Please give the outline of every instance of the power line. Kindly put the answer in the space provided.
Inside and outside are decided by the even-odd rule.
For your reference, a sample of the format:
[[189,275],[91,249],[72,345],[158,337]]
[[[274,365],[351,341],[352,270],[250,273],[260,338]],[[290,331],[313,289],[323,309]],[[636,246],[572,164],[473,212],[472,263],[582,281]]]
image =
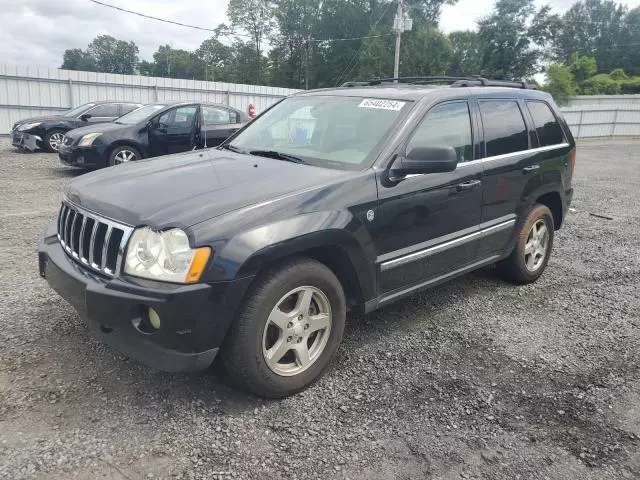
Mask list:
[[[342,79],[347,76],[359,61],[359,56],[364,45],[364,40],[360,45],[358,49],[347,65],[347,66],[340,76],[336,85],[337,86],[341,83]],[[389,2],[378,19],[371,27],[369,31],[373,31],[377,26],[382,19],[386,14],[389,8],[394,2]],[[387,35],[394,35],[393,33],[391,34],[386,34]]]

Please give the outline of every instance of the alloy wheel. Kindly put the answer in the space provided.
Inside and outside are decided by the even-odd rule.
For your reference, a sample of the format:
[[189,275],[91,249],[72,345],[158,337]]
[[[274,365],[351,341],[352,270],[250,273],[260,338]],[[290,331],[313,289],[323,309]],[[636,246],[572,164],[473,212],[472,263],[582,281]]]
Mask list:
[[56,132],[49,136],[49,145],[53,151],[58,151],[63,142],[64,136],[64,135],[65,134]]
[[126,163],[130,161],[136,160],[136,157],[135,153],[129,150],[125,149],[123,149],[118,152],[114,157],[115,164],[119,164]]
[[546,256],[549,243],[549,233],[547,225],[544,219],[538,219],[533,225],[530,230],[525,244],[524,255],[526,268],[531,272],[537,271],[542,265]]
[[269,316],[264,329],[262,344],[264,358],[269,368],[275,373],[282,376],[293,376],[301,373],[310,367],[321,355],[327,346],[332,324],[331,305],[326,295],[318,288],[310,286],[303,286],[292,290],[283,296],[272,310]]

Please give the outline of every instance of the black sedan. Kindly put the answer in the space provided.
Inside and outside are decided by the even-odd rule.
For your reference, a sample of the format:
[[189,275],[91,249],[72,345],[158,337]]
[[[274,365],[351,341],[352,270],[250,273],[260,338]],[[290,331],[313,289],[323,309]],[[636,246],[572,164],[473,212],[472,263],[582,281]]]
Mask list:
[[42,116],[23,119],[14,124],[10,133],[13,146],[33,151],[39,148],[51,152],[57,152],[65,133],[73,129],[90,124],[110,122],[142,106],[140,103],[111,101],[98,101],[84,104],[59,115]]
[[141,159],[159,156],[218,145],[250,120],[245,113],[225,105],[191,102],[169,102],[146,105],[118,119],[113,123],[83,127],[66,133],[59,151],[59,156],[62,162],[68,165],[91,169],[106,167]]

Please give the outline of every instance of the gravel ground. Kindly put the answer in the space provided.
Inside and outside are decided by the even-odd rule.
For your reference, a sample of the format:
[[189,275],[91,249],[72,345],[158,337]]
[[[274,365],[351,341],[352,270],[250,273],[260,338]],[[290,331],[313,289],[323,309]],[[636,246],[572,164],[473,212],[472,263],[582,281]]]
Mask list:
[[92,339],[75,312],[38,277],[36,251],[38,238],[57,212],[62,186],[78,173],[59,164],[54,154],[21,154],[0,139],[0,478],[109,479],[167,478],[326,479],[619,479],[640,477],[640,312],[638,239],[640,235],[640,141],[591,141],[580,144],[574,181],[576,197],[565,227],[557,234],[555,250],[546,273],[536,284],[518,288],[498,280],[489,268],[396,303],[368,316],[351,315],[337,360],[320,382],[300,395],[281,401],[261,401],[234,390],[217,367],[199,374],[164,374],[130,361]]

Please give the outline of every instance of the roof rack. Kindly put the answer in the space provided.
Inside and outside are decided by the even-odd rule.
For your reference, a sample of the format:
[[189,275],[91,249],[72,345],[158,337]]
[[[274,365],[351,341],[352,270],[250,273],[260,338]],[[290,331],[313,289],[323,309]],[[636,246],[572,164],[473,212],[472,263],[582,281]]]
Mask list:
[[341,87],[373,86],[396,82],[396,83],[423,84],[449,83],[451,87],[491,86],[502,87],[526,89],[536,89],[536,86],[522,81],[495,80],[477,76],[468,76],[464,77],[452,76],[418,76],[414,77],[409,77],[383,78],[366,81],[352,81],[344,83]]

